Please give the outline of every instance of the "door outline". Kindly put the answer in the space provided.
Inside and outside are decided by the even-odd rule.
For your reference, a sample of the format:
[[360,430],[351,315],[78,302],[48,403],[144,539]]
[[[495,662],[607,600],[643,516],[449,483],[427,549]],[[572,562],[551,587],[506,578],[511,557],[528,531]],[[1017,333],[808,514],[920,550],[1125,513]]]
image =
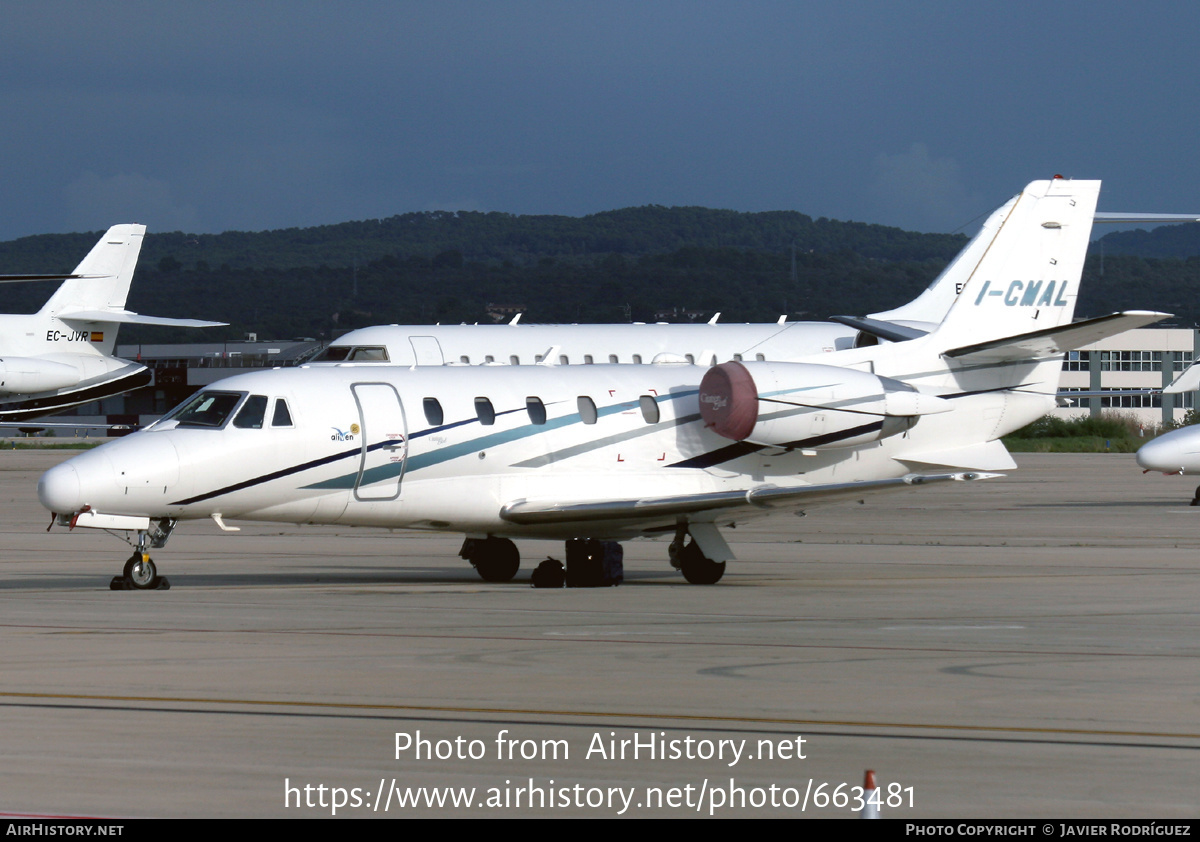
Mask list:
[[[400,496],[408,449],[407,422],[402,400],[392,384],[381,382],[363,382],[350,385],[359,411],[361,444],[360,462],[353,489],[355,499],[362,502],[381,502],[395,500]],[[363,480],[368,471],[377,470],[399,462],[399,473],[395,476],[372,481],[363,486]]]

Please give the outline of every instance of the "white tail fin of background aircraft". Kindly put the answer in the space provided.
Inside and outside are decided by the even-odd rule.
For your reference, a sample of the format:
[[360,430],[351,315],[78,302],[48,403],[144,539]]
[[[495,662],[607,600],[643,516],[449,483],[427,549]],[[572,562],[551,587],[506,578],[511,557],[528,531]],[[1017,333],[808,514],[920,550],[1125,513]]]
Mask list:
[[[219,322],[141,316],[124,309],[145,233],[145,225],[127,224],[112,226],[69,276],[40,276],[43,280],[66,278],[39,312],[27,315],[0,315],[0,422],[26,420],[125,392],[151,382],[151,373],[141,364],[113,357],[118,325],[128,323],[189,327],[217,326]],[[29,280],[34,276],[11,276],[3,280]]]

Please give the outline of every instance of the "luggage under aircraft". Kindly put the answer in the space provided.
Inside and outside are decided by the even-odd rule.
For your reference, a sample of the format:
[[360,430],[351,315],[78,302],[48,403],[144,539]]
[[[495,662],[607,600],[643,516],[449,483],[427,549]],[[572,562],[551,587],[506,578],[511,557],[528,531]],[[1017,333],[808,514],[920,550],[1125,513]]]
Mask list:
[[403,366],[349,362],[247,373],[211,384],[151,427],[72,458],[44,473],[38,497],[59,525],[128,531],[136,548],[120,576],[131,588],[153,588],[160,580],[149,550],[163,547],[181,520],[211,519],[224,530],[228,520],[357,525],[457,533],[466,536],[462,553],[488,581],[508,581],[520,567],[516,540],[670,538],[669,557],[691,583],[715,583],[733,555],[720,530],[750,518],[935,483],[980,479],[1016,467],[999,439],[1053,409],[1064,352],[1166,316],[1134,311],[1071,324],[1100,183],[1057,179],[1033,182],[1007,206],[988,247],[938,326],[909,340],[808,355],[793,362],[734,360],[710,367],[688,364],[560,366]]

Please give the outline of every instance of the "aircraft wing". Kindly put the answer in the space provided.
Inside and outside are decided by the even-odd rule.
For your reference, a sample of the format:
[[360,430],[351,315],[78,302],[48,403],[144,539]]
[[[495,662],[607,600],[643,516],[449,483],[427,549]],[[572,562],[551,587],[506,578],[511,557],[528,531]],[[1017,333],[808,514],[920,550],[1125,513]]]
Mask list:
[[741,508],[758,509],[771,508],[777,505],[804,507],[855,498],[864,494],[890,490],[899,490],[948,481],[970,481],[995,477],[1001,474],[977,472],[961,472],[937,474],[910,474],[897,478],[833,484],[795,486],[785,487],[765,485],[748,490],[659,497],[633,498],[622,500],[584,501],[569,503],[521,499],[507,504],[500,511],[501,518],[513,524],[529,525],[655,518]]
[[96,310],[94,311],[74,311],[57,314],[60,320],[68,320],[90,322],[101,322],[163,326],[188,327],[201,327],[224,326],[229,323],[216,322],[193,319],[181,319],[162,317],[145,316],[128,311],[110,311]]
[[1125,311],[1061,326],[957,348],[944,352],[946,358],[976,361],[1018,360],[1050,356],[1072,350],[1111,336],[1169,318],[1170,314],[1148,311]]

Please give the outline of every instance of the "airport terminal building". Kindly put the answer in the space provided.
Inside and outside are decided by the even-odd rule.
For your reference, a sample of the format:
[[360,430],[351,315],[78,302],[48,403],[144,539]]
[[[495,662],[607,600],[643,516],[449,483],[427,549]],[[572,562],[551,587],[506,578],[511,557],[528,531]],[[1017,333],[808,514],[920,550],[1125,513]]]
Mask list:
[[[1180,421],[1195,405],[1195,391],[1179,395],[1133,394],[1129,392],[1158,390],[1172,381],[1200,356],[1200,330],[1180,328],[1145,328],[1120,334],[1069,353],[1064,360],[1061,392],[1114,392],[1111,397],[1081,397],[1059,407],[1054,414],[1067,419],[1084,413],[1119,412],[1133,416],[1150,431],[1168,421]],[[154,383],[134,392],[81,406],[73,412],[54,417],[59,422],[77,418],[80,423],[146,425],[202,387],[249,368],[281,367],[302,364],[324,349],[324,343],[309,339],[262,342],[252,339],[247,341],[172,345],[119,345],[115,352],[122,358],[139,361],[154,370]],[[37,420],[22,425],[23,429],[36,428]],[[6,435],[15,431],[6,427]]]

